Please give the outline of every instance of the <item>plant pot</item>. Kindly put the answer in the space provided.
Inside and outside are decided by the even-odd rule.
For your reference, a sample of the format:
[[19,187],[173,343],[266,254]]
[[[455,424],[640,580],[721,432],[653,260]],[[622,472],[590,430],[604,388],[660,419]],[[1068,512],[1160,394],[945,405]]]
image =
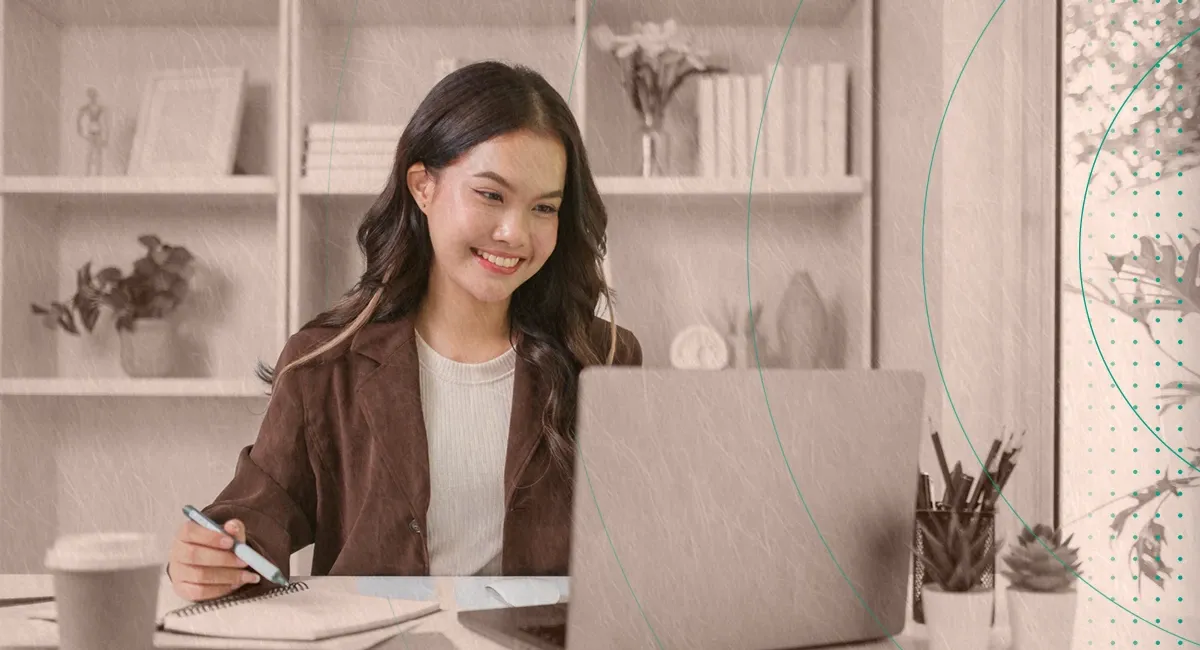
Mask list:
[[173,323],[163,319],[139,319],[134,321],[132,330],[120,330],[120,344],[121,366],[129,377],[167,377],[173,369],[173,353],[175,346],[175,329]]
[[986,650],[989,645],[994,599],[994,591],[990,589],[980,589],[967,592],[948,592],[935,584],[929,584],[924,587],[922,594],[925,620],[928,633],[928,650]]
[[1077,593],[1075,589],[1059,592],[1038,592],[1009,587],[1006,592],[1010,625],[1013,643],[1012,650],[1057,650],[1071,647],[1076,613]]

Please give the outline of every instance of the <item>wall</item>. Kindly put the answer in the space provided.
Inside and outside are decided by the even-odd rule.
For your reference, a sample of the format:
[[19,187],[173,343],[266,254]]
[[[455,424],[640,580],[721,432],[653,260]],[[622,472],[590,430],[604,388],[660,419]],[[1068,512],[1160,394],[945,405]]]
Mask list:
[[[1051,33],[1044,8],[1023,10],[1013,2],[1002,8],[981,40],[975,42],[996,9],[994,2],[880,3],[878,169],[878,365],[885,368],[921,368],[927,373],[927,409],[944,445],[949,465],[961,460],[965,471],[977,475],[992,440],[1007,430],[1027,430],[1024,457],[1005,494],[1013,510],[1002,507],[999,535],[1004,536],[1021,526],[1013,511],[1026,521],[1052,520],[1053,383],[1046,369],[1053,361],[1052,310],[1044,306],[1053,286],[1052,212],[1043,208],[1053,191],[1039,178],[1052,168],[1052,152],[1035,124],[1053,125],[1052,76],[1035,72],[1046,65],[1035,57]],[[927,434],[921,452],[924,471],[940,473]]]

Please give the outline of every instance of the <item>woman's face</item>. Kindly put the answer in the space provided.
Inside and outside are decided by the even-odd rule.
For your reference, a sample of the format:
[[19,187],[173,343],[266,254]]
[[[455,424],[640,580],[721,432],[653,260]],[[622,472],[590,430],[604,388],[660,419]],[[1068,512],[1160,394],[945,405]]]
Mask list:
[[566,151],[560,140],[523,130],[498,136],[477,145],[433,179],[419,162],[408,170],[409,189],[426,214],[434,255],[430,288],[454,286],[483,304],[507,301],[515,290],[539,271],[556,246],[560,209],[566,174]]

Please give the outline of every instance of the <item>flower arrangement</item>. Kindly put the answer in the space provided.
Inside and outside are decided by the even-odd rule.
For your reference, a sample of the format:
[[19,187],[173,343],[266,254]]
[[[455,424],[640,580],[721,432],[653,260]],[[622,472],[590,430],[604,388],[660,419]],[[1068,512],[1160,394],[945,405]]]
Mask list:
[[714,74],[727,71],[704,62],[710,52],[692,47],[680,31],[675,19],[669,19],[661,24],[650,22],[634,22],[632,34],[616,35],[608,25],[600,25],[592,30],[593,43],[616,58],[623,68],[622,85],[629,95],[633,107],[642,120],[643,152],[643,175],[653,175],[661,172],[657,151],[661,142],[661,128],[665,111],[677,91],[686,80],[692,76]]
[[93,275],[90,262],[85,263],[77,272],[77,292],[67,301],[52,301],[47,306],[32,304],[33,313],[41,317],[48,328],[60,329],[77,336],[81,334],[76,322],[76,313],[79,321],[88,332],[92,332],[99,317],[101,307],[107,307],[115,314],[115,328],[119,331],[133,331],[137,319],[161,319],[171,314],[183,301],[189,292],[189,282],[193,275],[193,256],[186,248],[164,244],[156,235],[143,235],[137,239],[147,250],[145,255],[134,262],[133,271],[126,276],[116,267],[107,267]]

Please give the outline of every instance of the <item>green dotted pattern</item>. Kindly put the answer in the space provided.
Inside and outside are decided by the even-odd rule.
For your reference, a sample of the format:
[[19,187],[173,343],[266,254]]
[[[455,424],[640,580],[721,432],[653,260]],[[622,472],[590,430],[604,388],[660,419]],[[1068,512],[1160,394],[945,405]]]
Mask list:
[[[1186,416],[1195,414],[1194,397],[1200,396],[1200,357],[1187,346],[1187,324],[1194,326],[1200,295],[1195,285],[1200,252],[1197,193],[1186,186],[1185,173],[1199,164],[1197,126],[1200,91],[1200,51],[1191,45],[1200,13],[1198,0],[1065,0],[1063,140],[1066,154],[1092,159],[1079,232],[1079,272],[1089,340],[1099,355],[1063,356],[1063,381],[1087,377],[1086,410],[1063,419],[1065,444],[1082,452],[1087,471],[1082,481],[1089,505],[1083,572],[1113,595],[1101,597],[1116,603],[1118,594],[1146,618],[1120,616],[1090,593],[1085,597],[1077,647],[1200,646],[1200,614],[1188,580],[1188,549],[1195,549],[1195,513],[1200,512],[1200,454]],[[1095,130],[1097,113],[1107,122]]]

